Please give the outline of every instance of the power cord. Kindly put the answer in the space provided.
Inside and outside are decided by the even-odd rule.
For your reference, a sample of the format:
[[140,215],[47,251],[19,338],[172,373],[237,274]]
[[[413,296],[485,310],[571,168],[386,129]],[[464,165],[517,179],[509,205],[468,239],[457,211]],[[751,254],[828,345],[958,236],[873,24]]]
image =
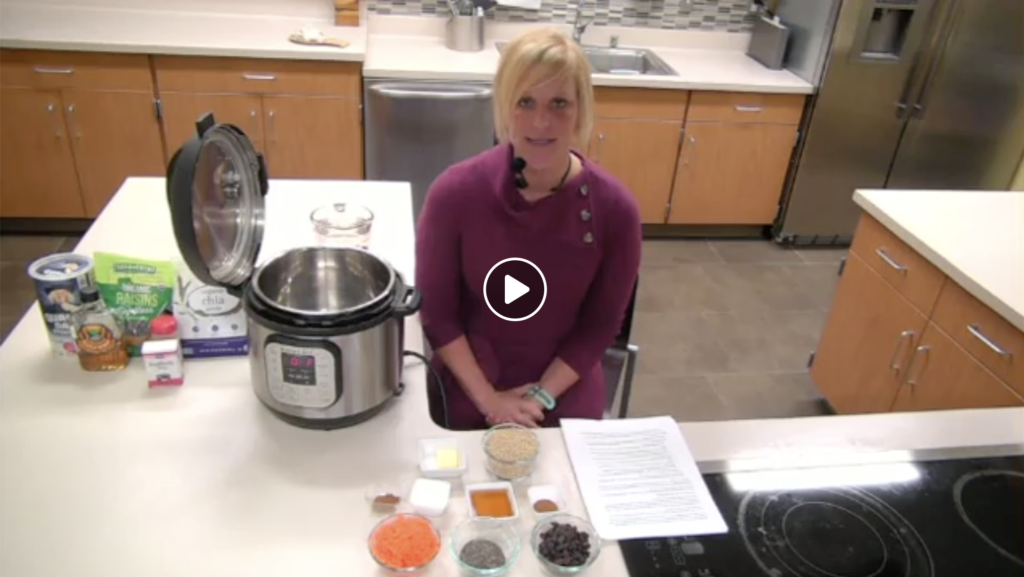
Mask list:
[[404,350],[403,357],[409,356],[418,359],[423,362],[430,374],[436,382],[441,398],[443,417],[443,424],[444,428],[449,429],[449,420],[447,402],[446,396],[443,383],[439,375],[425,355],[414,351]]

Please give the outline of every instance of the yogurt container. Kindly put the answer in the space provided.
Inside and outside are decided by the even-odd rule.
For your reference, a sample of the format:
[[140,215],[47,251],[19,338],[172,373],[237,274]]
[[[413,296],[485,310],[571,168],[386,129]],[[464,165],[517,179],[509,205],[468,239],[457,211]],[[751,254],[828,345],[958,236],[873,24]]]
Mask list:
[[97,291],[92,259],[86,256],[70,253],[57,253],[39,259],[30,264],[27,271],[29,275],[35,282],[37,296],[48,333],[54,355],[60,357],[76,357],[77,350],[71,316],[82,304],[81,296],[83,291]]

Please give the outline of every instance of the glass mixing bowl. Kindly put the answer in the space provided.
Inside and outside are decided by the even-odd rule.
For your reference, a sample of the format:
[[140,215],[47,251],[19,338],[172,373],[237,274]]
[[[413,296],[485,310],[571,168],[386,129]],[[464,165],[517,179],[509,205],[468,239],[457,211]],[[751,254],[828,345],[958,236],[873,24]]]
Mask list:
[[[408,513],[398,513],[387,517],[379,522],[370,533],[367,542],[368,549],[372,558],[387,574],[402,577],[409,577],[424,574],[426,570],[435,559],[441,548],[441,538],[436,525],[427,518],[419,515]],[[395,521],[409,518],[416,518],[426,522],[432,530],[437,540],[438,546],[429,559],[418,565],[400,567],[391,565],[380,559],[374,550],[374,542],[378,532],[384,527]]]
[[[600,552],[601,541],[594,526],[588,520],[569,514],[558,514],[544,519],[536,524],[531,535],[531,549],[539,563],[547,574],[557,577],[582,574],[595,562]],[[574,526],[579,530],[587,533],[590,545],[589,556],[582,565],[574,566],[562,566],[550,561],[540,553],[541,535],[553,527],[555,523],[562,524],[568,524]]]
[[[449,549],[452,556],[460,568],[462,575],[469,577],[494,577],[506,574],[518,559],[521,549],[520,539],[513,525],[488,518],[471,518],[462,522],[452,530]],[[500,547],[506,561],[502,566],[486,569],[474,567],[462,560],[461,553],[466,543],[475,539],[484,539],[492,542]]]
[[[532,430],[517,424],[508,423],[494,426],[487,430],[482,439],[482,447],[486,456],[485,466],[490,473],[499,479],[512,482],[527,478],[532,474],[540,449],[540,440],[538,435]],[[532,447],[532,452],[526,449]]]
[[368,248],[371,240],[371,231],[374,218],[373,212],[365,206],[349,203],[337,203],[319,207],[312,212],[310,217],[318,244],[322,246]]

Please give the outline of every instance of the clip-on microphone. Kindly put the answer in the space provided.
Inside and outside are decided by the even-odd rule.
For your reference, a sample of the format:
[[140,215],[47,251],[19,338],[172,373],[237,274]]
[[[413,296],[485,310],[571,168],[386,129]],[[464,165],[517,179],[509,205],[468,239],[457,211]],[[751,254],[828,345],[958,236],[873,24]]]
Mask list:
[[528,183],[523,175],[523,171],[526,166],[526,160],[520,157],[514,157],[511,164],[511,168],[515,174],[515,185],[520,189],[524,189],[528,187]]

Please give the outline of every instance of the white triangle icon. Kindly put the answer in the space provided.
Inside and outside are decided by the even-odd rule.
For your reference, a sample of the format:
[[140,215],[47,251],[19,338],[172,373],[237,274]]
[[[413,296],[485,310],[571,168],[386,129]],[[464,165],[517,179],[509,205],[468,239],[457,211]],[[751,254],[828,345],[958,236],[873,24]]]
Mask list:
[[505,275],[504,280],[504,299],[506,305],[512,302],[529,292],[529,287],[508,275]]

